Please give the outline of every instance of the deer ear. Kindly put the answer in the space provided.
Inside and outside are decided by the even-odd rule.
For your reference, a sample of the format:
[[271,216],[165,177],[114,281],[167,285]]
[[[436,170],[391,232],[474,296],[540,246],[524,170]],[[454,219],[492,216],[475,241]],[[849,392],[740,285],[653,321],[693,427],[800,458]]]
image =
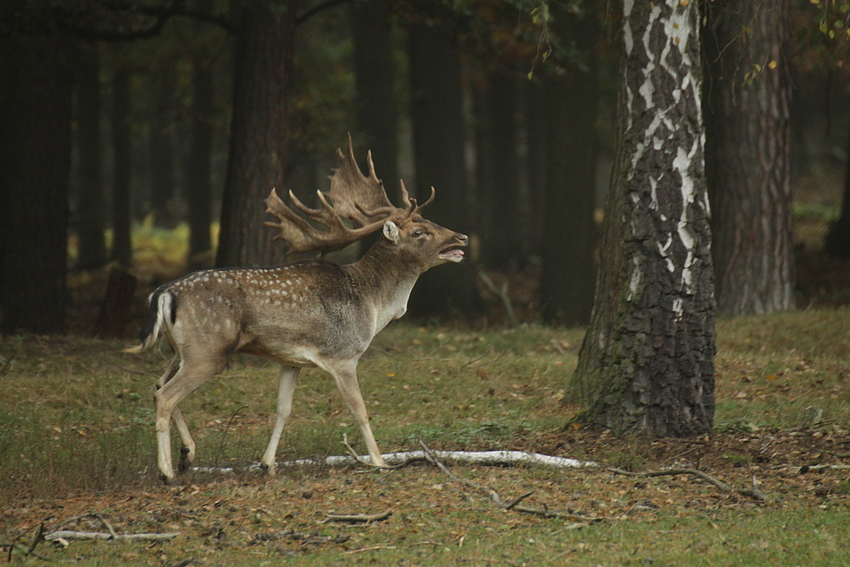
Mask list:
[[400,238],[399,233],[399,229],[397,225],[392,221],[386,221],[383,226],[383,236],[394,244],[397,244]]

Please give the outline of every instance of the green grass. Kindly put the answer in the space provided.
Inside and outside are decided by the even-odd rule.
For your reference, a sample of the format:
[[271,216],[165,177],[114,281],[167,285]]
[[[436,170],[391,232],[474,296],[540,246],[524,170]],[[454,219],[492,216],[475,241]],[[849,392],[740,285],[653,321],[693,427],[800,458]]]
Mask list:
[[[169,358],[163,349],[132,357],[119,351],[125,344],[78,338],[11,337],[0,340],[0,511],[0,542],[27,541],[41,520],[50,526],[81,512],[94,511],[107,515],[119,531],[181,531],[174,543],[74,543],[65,551],[42,544],[36,552],[85,565],[175,565],[192,558],[191,565],[361,564],[438,565],[842,565],[850,562],[846,533],[850,532],[850,482],[845,470],[805,477],[775,461],[762,466],[747,441],[752,436],[759,444],[782,432],[834,438],[837,452],[845,451],[850,439],[850,311],[798,312],[718,322],[716,430],[736,437],[740,444],[722,450],[712,471],[741,487],[755,474],[771,480],[766,504],[726,495],[686,477],[635,480],[598,470],[556,471],[544,468],[452,467],[457,476],[495,489],[506,500],[533,489],[529,504],[602,518],[601,522],[578,526],[570,518],[548,519],[496,509],[487,496],[455,481],[433,467],[418,466],[391,473],[324,469],[288,471],[271,478],[243,471],[228,475],[185,474],[176,487],[163,487],[157,480],[152,412],[153,384]],[[557,450],[564,456],[598,459],[607,465],[634,470],[672,464],[652,455],[652,441],[594,438],[591,447],[570,426],[578,408],[560,404],[574,366],[583,331],[527,326],[512,330],[485,332],[398,324],[381,333],[359,366],[360,381],[378,442],[384,452],[417,449],[420,438],[433,448]],[[266,445],[275,407],[276,367],[256,358],[242,357],[181,404],[198,446],[198,465],[242,467],[259,459]],[[358,432],[329,377],[315,369],[303,373],[278,458],[289,459],[342,453],[343,432],[361,449]],[[393,510],[388,521],[364,527],[319,523],[327,511],[374,513]],[[304,541],[309,536],[346,537],[346,542]],[[20,564],[42,563],[31,557]]]

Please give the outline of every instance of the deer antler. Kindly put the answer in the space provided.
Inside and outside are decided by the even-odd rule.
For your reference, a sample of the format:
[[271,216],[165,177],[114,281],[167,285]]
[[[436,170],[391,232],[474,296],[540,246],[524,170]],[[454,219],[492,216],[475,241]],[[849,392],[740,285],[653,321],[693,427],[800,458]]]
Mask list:
[[[274,189],[265,201],[267,212],[278,218],[279,222],[267,221],[266,225],[278,228],[280,232],[276,237],[284,240],[290,252],[318,251],[323,252],[338,250],[377,231],[389,219],[399,221],[419,212],[434,199],[434,190],[432,186],[430,198],[421,206],[409,195],[402,181],[401,188],[405,208],[396,208],[389,199],[382,182],[376,174],[371,152],[367,153],[368,176],[363,174],[356,162],[353,150],[351,136],[349,135],[347,155],[337,149],[341,165],[330,178],[330,190],[326,192],[316,191],[322,207],[315,210],[306,206],[290,191],[289,195],[294,206],[303,216],[296,213],[281,200]],[[307,221],[322,224],[328,230],[320,230]],[[348,219],[354,227],[347,226],[343,219]]]
[[[338,250],[378,230],[387,219],[406,212],[393,206],[387,196],[382,183],[376,175],[370,152],[368,156],[369,177],[364,176],[357,164],[354,156],[351,138],[349,135],[348,154],[336,150],[342,164],[330,178],[331,189],[326,193],[316,191],[322,208],[314,209],[305,206],[290,190],[289,194],[295,208],[305,216],[300,216],[281,200],[274,189],[265,201],[267,212],[278,218],[280,222],[266,221],[266,225],[278,228],[280,232],[276,237],[284,240],[290,252],[316,251],[325,252]],[[328,230],[321,230],[313,226],[308,220],[323,224]],[[346,226],[344,219],[350,220],[354,228]]]

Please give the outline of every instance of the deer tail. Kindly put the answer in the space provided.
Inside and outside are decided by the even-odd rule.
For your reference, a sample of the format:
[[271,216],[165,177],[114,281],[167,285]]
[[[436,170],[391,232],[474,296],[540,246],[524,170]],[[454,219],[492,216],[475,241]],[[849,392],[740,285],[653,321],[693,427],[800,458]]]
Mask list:
[[141,332],[139,345],[124,350],[124,352],[134,354],[142,352],[154,344],[162,334],[164,325],[169,327],[174,323],[176,314],[176,306],[173,295],[169,291],[162,289],[157,289],[148,299],[148,308],[149,312],[148,319]]

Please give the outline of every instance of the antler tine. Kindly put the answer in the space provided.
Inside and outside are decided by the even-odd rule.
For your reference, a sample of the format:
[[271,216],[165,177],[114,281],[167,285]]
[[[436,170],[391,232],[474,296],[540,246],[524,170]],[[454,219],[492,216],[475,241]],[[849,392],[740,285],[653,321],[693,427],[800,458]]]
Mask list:
[[290,191],[289,195],[294,205],[309,219],[327,227],[326,231],[320,230],[296,213],[284,203],[273,189],[265,201],[267,212],[278,218],[280,222],[267,221],[263,224],[279,229],[279,234],[275,237],[284,240],[290,252],[318,251],[323,252],[338,250],[378,230],[384,224],[382,219],[354,229],[347,227],[343,222],[342,218],[321,192],[317,192],[322,205],[321,209],[312,209],[306,206]]
[[429,198],[422,204],[415,207],[415,212],[419,213],[423,210],[434,201],[435,197],[435,190],[433,186],[431,186],[431,190]]
[[387,211],[393,208],[381,181],[377,176],[370,156],[367,161],[369,165],[369,177],[364,175],[357,164],[354,153],[351,137],[349,136],[348,152],[336,151],[341,163],[331,178],[331,188],[325,195],[330,198],[336,211],[342,216],[351,219],[356,225],[363,225],[388,216]]
[[406,202],[408,214],[419,213],[433,201],[435,197],[435,190],[433,186],[431,188],[431,193],[429,198],[423,205],[418,205],[417,200],[410,197],[403,180],[400,180],[400,183],[403,201]]
[[[434,197],[433,187],[431,197],[422,207],[409,195],[402,181],[401,188],[404,200],[404,208],[395,207],[389,199],[382,182],[377,176],[371,152],[367,154],[368,176],[364,175],[357,163],[354,154],[352,139],[349,135],[347,152],[336,150],[341,164],[330,178],[330,191],[317,193],[322,207],[315,209],[306,206],[290,191],[290,196],[293,206],[301,215],[286,205],[273,189],[266,201],[267,212],[277,217],[279,222],[270,221],[265,223],[280,230],[278,237],[286,242],[290,252],[296,252],[312,250],[323,251],[337,250],[378,230],[388,218],[400,220],[426,207]],[[319,230],[308,220],[325,226],[328,230]],[[342,219],[349,219],[355,228],[348,227]]]

